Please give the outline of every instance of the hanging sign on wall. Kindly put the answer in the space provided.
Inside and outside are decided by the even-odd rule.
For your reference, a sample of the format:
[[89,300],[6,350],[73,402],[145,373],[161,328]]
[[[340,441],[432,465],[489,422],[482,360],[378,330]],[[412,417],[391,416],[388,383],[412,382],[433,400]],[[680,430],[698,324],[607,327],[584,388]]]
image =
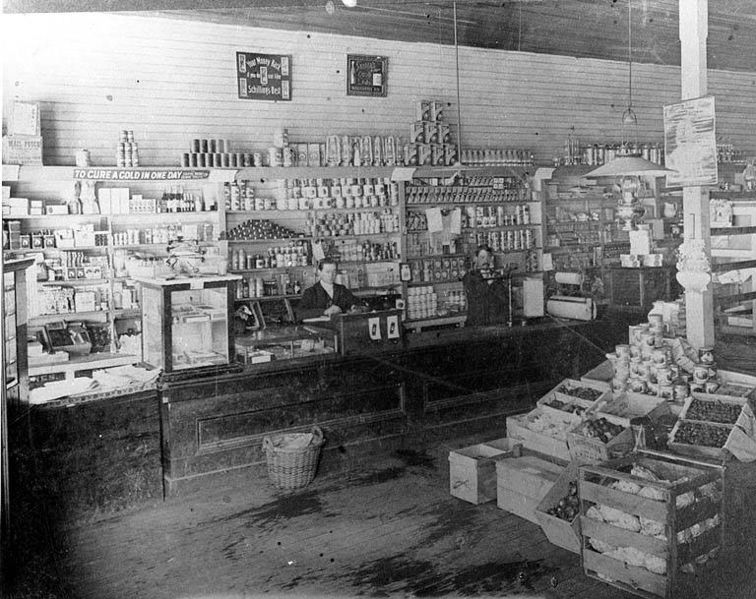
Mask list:
[[201,169],[133,168],[87,167],[87,168],[73,168],[73,178],[77,180],[172,180],[205,179],[210,178],[210,171]]
[[291,55],[279,55],[243,52],[236,52],[236,69],[239,98],[257,100],[291,100]]
[[665,166],[675,172],[667,174],[667,185],[697,186],[716,185],[718,180],[716,138],[715,129],[715,102],[713,96],[706,96],[670,105],[664,106],[663,111],[664,118]]
[[387,78],[388,58],[378,56],[356,55],[347,55],[347,95],[358,96],[387,97]]

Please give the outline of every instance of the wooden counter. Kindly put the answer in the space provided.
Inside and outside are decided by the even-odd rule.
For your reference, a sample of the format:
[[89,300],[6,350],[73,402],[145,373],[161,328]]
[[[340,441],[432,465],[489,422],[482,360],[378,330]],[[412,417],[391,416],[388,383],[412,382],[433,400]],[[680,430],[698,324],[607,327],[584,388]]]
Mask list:
[[465,434],[498,428],[504,437],[506,415],[527,410],[544,393],[564,377],[576,377],[604,359],[604,353],[627,334],[626,323],[589,322],[551,323],[514,328],[498,327],[462,328],[407,336],[405,348],[343,357],[334,354],[266,363],[206,377],[166,380],[159,385],[162,435],[162,458],[165,492],[173,495],[188,485],[202,483],[210,475],[237,468],[260,467],[264,462],[262,440],[268,434],[309,430],[314,423],[323,428],[326,438],[321,468],[348,458],[353,453],[376,446],[385,447],[429,434]]

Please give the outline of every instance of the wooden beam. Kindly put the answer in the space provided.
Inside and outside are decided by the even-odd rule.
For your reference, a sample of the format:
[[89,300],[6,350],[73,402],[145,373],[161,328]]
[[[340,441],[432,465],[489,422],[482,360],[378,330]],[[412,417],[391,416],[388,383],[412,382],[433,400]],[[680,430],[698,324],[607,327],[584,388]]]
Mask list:
[[[708,0],[679,0],[679,34],[681,42],[681,66],[682,100],[701,97],[707,95],[707,46],[708,24]],[[712,283],[702,292],[686,290],[686,323],[688,341],[696,348],[714,346],[714,311]],[[708,192],[700,186],[684,186],[683,192],[684,230],[686,239],[704,239],[707,255],[711,261],[710,221]]]

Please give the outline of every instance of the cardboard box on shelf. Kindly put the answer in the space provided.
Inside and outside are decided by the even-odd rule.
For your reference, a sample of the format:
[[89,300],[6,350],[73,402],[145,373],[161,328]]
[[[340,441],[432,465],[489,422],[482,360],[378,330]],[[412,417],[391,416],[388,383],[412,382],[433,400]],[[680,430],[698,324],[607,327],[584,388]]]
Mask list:
[[41,136],[17,135],[7,135],[3,136],[2,161],[5,164],[34,165],[42,165],[43,147],[43,141]]

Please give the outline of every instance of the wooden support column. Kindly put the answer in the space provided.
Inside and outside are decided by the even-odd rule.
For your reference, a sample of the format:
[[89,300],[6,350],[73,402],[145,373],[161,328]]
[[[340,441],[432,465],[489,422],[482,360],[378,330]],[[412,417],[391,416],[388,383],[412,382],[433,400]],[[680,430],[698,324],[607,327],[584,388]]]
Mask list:
[[[682,100],[697,98],[707,94],[707,46],[708,24],[708,0],[679,0],[679,35],[681,42],[681,66]],[[713,285],[711,282],[705,292],[686,291],[686,321],[688,341],[695,347],[710,347],[714,345],[714,322]],[[684,233],[685,239],[704,239],[707,256],[711,259],[709,192],[700,186],[684,186],[683,191]]]

